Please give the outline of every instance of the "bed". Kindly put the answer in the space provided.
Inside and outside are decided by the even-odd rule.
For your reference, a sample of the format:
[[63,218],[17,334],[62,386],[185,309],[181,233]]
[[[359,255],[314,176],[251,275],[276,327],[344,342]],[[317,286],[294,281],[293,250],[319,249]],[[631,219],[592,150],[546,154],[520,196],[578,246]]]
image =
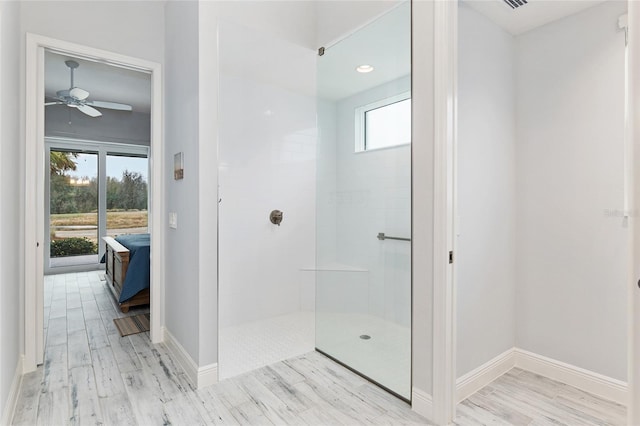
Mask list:
[[106,246],[106,250],[103,262],[106,266],[105,274],[107,283],[119,304],[121,311],[127,313],[132,306],[146,305],[150,303],[150,234],[136,234],[134,235],[123,235],[115,238],[107,237],[102,238]]

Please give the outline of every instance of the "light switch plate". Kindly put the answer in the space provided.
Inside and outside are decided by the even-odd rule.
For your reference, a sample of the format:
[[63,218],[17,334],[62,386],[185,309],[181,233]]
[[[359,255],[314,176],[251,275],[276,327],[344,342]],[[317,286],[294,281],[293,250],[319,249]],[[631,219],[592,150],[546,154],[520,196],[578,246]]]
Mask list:
[[170,212],[169,215],[169,227],[173,229],[177,229],[177,213],[173,212]]

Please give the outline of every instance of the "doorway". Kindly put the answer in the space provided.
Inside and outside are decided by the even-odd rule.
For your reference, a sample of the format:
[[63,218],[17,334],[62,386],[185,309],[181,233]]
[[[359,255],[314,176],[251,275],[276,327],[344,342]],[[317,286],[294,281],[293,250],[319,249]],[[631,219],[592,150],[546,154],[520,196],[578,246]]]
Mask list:
[[[160,64],[32,34],[27,34],[26,123],[26,161],[25,241],[25,372],[32,371],[43,362],[44,338],[43,330],[44,318],[44,294],[45,249],[49,248],[45,222],[46,208],[46,186],[49,167],[43,167],[46,150],[45,137],[45,55],[47,51],[103,66],[146,74],[150,78],[149,139],[148,155],[149,167],[149,180],[148,201],[149,207],[148,226],[151,237],[150,251],[151,255],[150,280],[153,284],[150,291],[150,337],[153,343],[162,341],[162,311],[163,279],[161,266],[163,262],[162,239],[162,205],[161,201],[163,172],[161,85],[161,68]],[[99,228],[101,223],[106,230],[107,222],[98,220],[93,226]],[[79,107],[66,104],[55,108]],[[64,98],[64,93],[57,92],[56,98]],[[100,106],[94,102],[92,110]],[[85,153],[91,156],[91,148]],[[71,88],[78,86],[72,83]]]
[[[627,251],[632,220],[626,207],[624,125],[624,59],[625,33],[615,25],[626,12],[627,2],[608,2],[596,5],[585,2],[571,2],[571,9],[560,10],[560,2],[541,2],[536,5],[525,4],[512,13],[526,16],[535,10],[545,11],[550,21],[532,23],[527,29],[502,22],[490,9],[459,2],[456,17],[458,36],[457,53],[456,204],[456,274],[456,376],[451,379],[455,403],[463,401],[457,414],[462,415],[486,396],[481,389],[499,390],[491,395],[500,398],[509,384],[515,385],[510,393],[525,392],[538,381],[564,387],[558,399],[566,397],[562,392],[586,392],[593,401],[602,401],[603,412],[623,424],[628,393],[627,378]],[[509,4],[494,3],[497,9]],[[573,406],[580,415],[580,403]]]

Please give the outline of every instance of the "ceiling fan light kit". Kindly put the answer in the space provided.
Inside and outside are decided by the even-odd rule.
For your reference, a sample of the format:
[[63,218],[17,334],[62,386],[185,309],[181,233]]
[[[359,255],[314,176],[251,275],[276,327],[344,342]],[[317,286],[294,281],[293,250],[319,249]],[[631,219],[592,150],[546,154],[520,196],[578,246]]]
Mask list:
[[103,114],[97,108],[102,108],[123,111],[133,111],[130,105],[106,101],[92,101],[88,100],[90,93],[84,89],[74,86],[74,70],[79,67],[79,63],[72,60],[68,60],[64,62],[70,70],[70,88],[65,90],[60,90],[56,92],[55,102],[45,102],[45,106],[58,105],[66,105],[69,107],[76,108],[81,112],[91,117],[98,117]]

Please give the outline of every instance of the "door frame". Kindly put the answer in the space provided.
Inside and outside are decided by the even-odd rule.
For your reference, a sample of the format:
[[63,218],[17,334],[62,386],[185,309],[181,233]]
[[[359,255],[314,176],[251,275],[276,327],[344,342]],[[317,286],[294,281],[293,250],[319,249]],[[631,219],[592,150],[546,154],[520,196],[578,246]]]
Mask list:
[[149,208],[149,232],[151,236],[151,304],[150,338],[153,343],[163,342],[164,306],[164,245],[164,207],[163,202],[164,168],[162,84],[162,69],[160,64],[82,45],[59,40],[27,32],[26,36],[25,113],[25,175],[24,262],[24,373],[34,371],[44,358],[43,314],[44,260],[45,169],[44,100],[44,53],[46,49],[63,54],[147,73],[151,75],[151,128],[149,158],[150,175]]
[[628,82],[628,103],[627,108],[628,120],[627,127],[631,156],[631,175],[629,193],[629,213],[631,233],[630,244],[628,291],[628,374],[628,424],[640,424],[640,361],[640,302],[640,293],[636,285],[640,285],[640,261],[640,226],[637,222],[640,218],[640,4],[636,1],[629,0],[628,5],[627,32],[628,42],[628,64],[627,68]]
[[433,410],[432,421],[440,425],[452,424],[455,418],[457,402],[456,397],[456,330],[455,259],[456,255],[455,238],[455,219],[457,215],[457,168],[457,110],[458,0],[434,1],[434,4],[434,153],[434,157],[433,268]]

